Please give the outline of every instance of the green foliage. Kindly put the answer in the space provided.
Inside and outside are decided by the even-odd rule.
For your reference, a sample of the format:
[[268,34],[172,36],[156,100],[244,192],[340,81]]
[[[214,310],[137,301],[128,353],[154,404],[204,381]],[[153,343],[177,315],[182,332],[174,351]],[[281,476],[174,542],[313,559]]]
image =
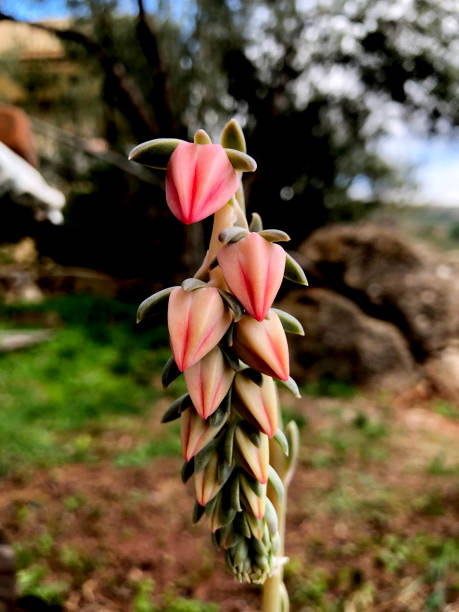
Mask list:
[[50,605],[55,604],[61,604],[65,601],[65,597],[69,589],[69,585],[62,581],[45,581],[47,573],[46,568],[42,565],[37,564],[21,570],[17,574],[17,581],[18,593],[20,597],[27,596],[34,596]]
[[[56,329],[50,341],[23,352],[8,353],[0,356],[0,399],[3,417],[0,422],[0,472],[5,473],[21,463],[45,465],[67,461],[93,461],[95,441],[88,428],[92,427],[97,431],[97,424],[112,422],[117,418],[146,413],[160,392],[152,386],[152,378],[168,355],[165,345],[167,335],[161,327],[139,333],[135,328],[135,308],[113,301],[87,297],[54,298],[39,305],[19,307],[1,307],[0,315],[21,326],[29,325],[36,326],[50,318],[59,320],[63,326]],[[152,345],[159,348],[155,351],[151,350]]]

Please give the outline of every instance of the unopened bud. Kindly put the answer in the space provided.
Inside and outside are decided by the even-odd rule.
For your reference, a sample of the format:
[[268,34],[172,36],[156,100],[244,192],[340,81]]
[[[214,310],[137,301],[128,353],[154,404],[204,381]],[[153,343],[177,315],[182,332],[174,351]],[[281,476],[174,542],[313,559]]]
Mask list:
[[283,279],[286,255],[284,249],[278,245],[269,242],[256,233],[252,232],[234,244],[226,244],[219,251],[217,257],[226,282],[232,293],[236,296],[246,309],[248,313],[259,321],[263,320],[273,303]]
[[262,519],[264,515],[265,510],[266,494],[266,484],[260,485],[261,489],[261,493],[259,496],[250,485],[246,477],[241,473],[240,480],[241,486],[246,500],[248,505],[254,516],[258,519]]
[[166,199],[171,212],[183,223],[188,224],[199,221],[209,216],[224,206],[236,192],[238,187],[238,177],[223,147],[217,144],[195,144],[182,141],[175,149],[171,156],[167,167],[166,182]]
[[236,375],[235,384],[235,388],[240,399],[244,407],[244,411],[255,423],[258,428],[270,438],[274,436],[278,427],[279,406],[276,386],[272,378],[262,374],[262,384],[258,385],[242,373]]
[[229,366],[220,349],[216,347],[197,363],[185,371],[184,375],[188,391],[194,406],[201,417],[206,419],[213,414],[223,400],[231,385],[234,377],[234,372]]
[[226,309],[217,289],[213,287],[207,287],[188,292],[179,287],[172,291],[169,299],[168,316],[168,323],[171,345],[175,361],[179,369],[183,371],[192,366],[200,360],[217,345],[231,324],[232,317],[228,309]]
[[250,472],[260,483],[264,484],[267,482],[269,470],[269,442],[268,437],[264,434],[260,434],[260,444],[256,445],[249,437],[245,431],[241,427],[237,427],[235,435],[238,448],[241,457],[244,461]]
[[289,380],[289,359],[288,346],[285,332],[277,314],[271,310],[268,318],[258,322],[250,316],[246,315],[236,324],[234,333],[233,348],[243,361],[253,368],[270,376],[283,380]]
[[216,495],[222,486],[223,482],[219,482],[218,475],[218,464],[219,462],[218,455],[214,452],[207,464],[201,471],[196,471],[194,477],[196,497],[199,503],[204,506]]
[[207,445],[217,434],[225,422],[223,422],[217,427],[212,426],[198,415],[191,406],[181,415],[181,437],[182,451],[184,459],[188,461]]

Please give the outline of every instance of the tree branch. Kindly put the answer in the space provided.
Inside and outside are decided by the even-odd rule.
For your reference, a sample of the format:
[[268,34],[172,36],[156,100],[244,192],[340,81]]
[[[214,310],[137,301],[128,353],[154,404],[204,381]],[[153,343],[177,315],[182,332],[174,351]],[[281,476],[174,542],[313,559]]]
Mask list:
[[61,40],[75,43],[85,48],[88,53],[98,60],[104,72],[111,82],[119,101],[120,107],[128,118],[134,134],[138,140],[146,140],[151,137],[156,137],[159,133],[159,128],[153,117],[142,93],[133,79],[129,76],[125,67],[120,61],[109,56],[101,45],[81,32],[70,29],[59,29],[45,24],[25,22],[19,20],[7,14],[0,12],[0,21],[10,21],[16,23],[25,24],[40,30],[53,34]]

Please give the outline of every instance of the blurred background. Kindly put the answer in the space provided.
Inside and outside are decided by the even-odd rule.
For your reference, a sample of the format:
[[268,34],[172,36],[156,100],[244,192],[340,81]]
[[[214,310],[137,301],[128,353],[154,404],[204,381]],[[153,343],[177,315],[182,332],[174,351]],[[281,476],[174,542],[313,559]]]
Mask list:
[[157,137],[191,138],[201,126],[217,141],[224,124],[234,115],[244,128],[249,152],[258,162],[258,172],[243,179],[250,212],[260,212],[266,226],[286,230],[293,240],[287,246],[304,268],[311,285],[306,291],[284,284],[279,303],[303,322],[307,336],[290,342],[293,374],[303,391],[302,401],[282,396],[285,413],[302,427],[302,449],[289,507],[286,575],[293,611],[459,611],[459,5],[447,0],[0,0],[0,609],[158,612],[256,611],[259,592],[233,582],[210,543],[205,525],[191,526],[192,494],[179,482],[180,448],[177,425],[159,425],[161,412],[185,386],[180,380],[163,394],[159,373],[170,352],[163,320],[135,327],[136,304],[154,291],[192,276],[203,257],[209,224],[183,228],[165,205],[164,174],[126,161],[133,145]]

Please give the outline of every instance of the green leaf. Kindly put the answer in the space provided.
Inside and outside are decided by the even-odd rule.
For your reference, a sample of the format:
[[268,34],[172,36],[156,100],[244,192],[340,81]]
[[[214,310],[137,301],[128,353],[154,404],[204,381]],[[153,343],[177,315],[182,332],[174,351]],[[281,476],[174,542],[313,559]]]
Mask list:
[[200,451],[195,455],[195,471],[198,472],[202,471],[206,466],[210,460],[213,453],[216,449],[218,443],[215,439],[210,442]]
[[205,130],[201,129],[200,129],[195,132],[194,137],[194,143],[204,145],[208,144],[212,144],[212,141],[210,137]]
[[227,346],[222,342],[219,347],[223,354],[227,362],[232,369],[236,371],[236,372],[240,370],[239,358],[233,349]]
[[278,379],[276,382],[281,385],[288,390],[297,398],[301,398],[301,394],[300,394],[298,386],[295,380],[291,377],[289,377],[286,381],[280,380]]
[[239,474],[235,473],[232,478],[230,485],[230,497],[232,508],[238,512],[243,511],[240,502],[240,489]]
[[228,392],[216,410],[211,414],[209,418],[209,422],[212,427],[220,427],[223,423],[228,417],[230,412],[231,402],[232,388],[230,388]]
[[184,463],[181,470],[181,478],[183,483],[185,484],[193,474],[194,472],[194,457],[187,462],[184,462]]
[[165,307],[171,293],[177,287],[173,286],[159,291],[145,299],[139,306],[137,311],[137,315],[136,322],[139,323],[147,317],[152,315],[160,309]]
[[289,443],[287,438],[283,431],[279,428],[275,433],[273,437],[273,438],[279,445],[281,449],[287,457],[289,454]]
[[225,244],[230,243],[234,243],[244,238],[248,235],[248,231],[243,228],[235,226],[227,228],[220,233],[218,237],[219,241]]
[[283,327],[286,332],[304,336],[304,330],[302,324],[292,315],[280,309],[272,308],[272,309],[278,316],[281,322]]
[[296,464],[298,458],[299,450],[299,441],[300,439],[298,427],[295,421],[291,420],[288,424],[286,428],[286,435],[288,442],[290,450],[288,461],[288,468],[284,478],[285,487],[286,485],[287,487],[293,475]]
[[144,142],[136,146],[129,154],[129,160],[133,161],[152,168],[166,170],[170,158],[177,146],[184,140],[169,138],[161,138]]
[[249,230],[252,232],[260,232],[263,230],[263,226],[261,216],[257,213],[252,213],[251,221],[249,226]]
[[290,241],[290,236],[285,232],[281,230],[273,229],[265,229],[267,230],[262,230],[257,233],[265,239],[270,242],[283,242]]
[[271,501],[267,496],[265,504],[265,513],[264,518],[268,527],[270,533],[273,537],[278,531],[278,519],[277,514]]
[[242,318],[243,314],[243,308],[239,301],[230,293],[224,290],[218,289],[219,293],[226,305],[232,310],[234,314],[234,319],[236,323]]
[[229,148],[225,148],[225,151],[231,164],[236,171],[249,172],[254,172],[257,168],[257,164],[255,160],[250,156],[240,151],[233,149]]
[[199,279],[195,278],[187,278],[182,282],[181,287],[184,291],[189,292],[191,292],[201,288],[207,287],[209,285],[203,281]]
[[203,506],[196,501],[193,510],[192,519],[192,523],[195,524],[198,522],[203,515],[205,511],[205,506]]
[[178,419],[184,411],[191,405],[191,400],[188,392],[175,400],[164,413],[160,423],[166,423]]
[[253,382],[259,386],[263,386],[263,377],[262,373],[258,371],[253,368],[248,367],[241,370],[240,369],[240,373],[248,378]]
[[223,130],[222,134],[221,143],[223,147],[236,150],[245,153],[246,151],[246,144],[244,135],[242,129],[239,124],[237,120],[233,118],[226,124]]
[[182,373],[179,369],[175,361],[173,356],[171,355],[164,367],[162,371],[161,378],[163,388],[167,388],[172,382],[178,378]]
[[231,465],[233,463],[234,445],[234,438],[237,425],[238,424],[234,423],[229,426],[228,430],[225,435],[224,440],[224,446],[223,446],[225,462]]
[[302,268],[293,258],[289,253],[286,253],[286,260],[284,273],[284,277],[293,282],[303,285],[308,286],[308,283],[304,272]]
[[268,480],[275,492],[279,501],[281,501],[284,497],[285,492],[284,490],[284,486],[281,479],[275,470],[270,464],[269,471]]

